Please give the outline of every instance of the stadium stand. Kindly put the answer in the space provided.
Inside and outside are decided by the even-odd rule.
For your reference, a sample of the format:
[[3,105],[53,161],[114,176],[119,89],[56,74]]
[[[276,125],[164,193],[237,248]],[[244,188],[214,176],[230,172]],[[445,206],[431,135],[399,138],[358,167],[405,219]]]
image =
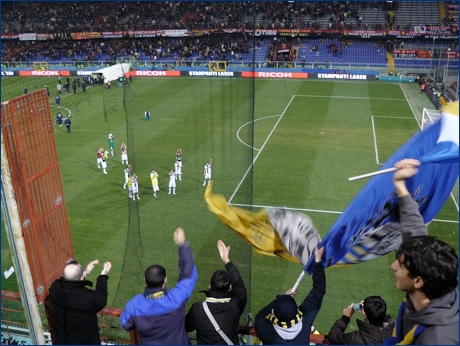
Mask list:
[[242,27],[248,29],[292,28],[345,29],[371,30],[394,29],[412,29],[414,25],[440,25],[441,21],[449,25],[458,25],[458,3],[452,2],[441,3],[433,2],[398,2],[395,8],[388,9],[383,2],[237,2],[95,2],[88,6],[78,2],[39,2],[30,4],[26,2],[2,2],[2,33],[23,33],[34,32],[38,33],[98,31],[103,29],[107,31],[174,29],[184,28],[191,29],[209,29]]
[[[159,62],[174,59],[179,59],[183,62],[198,60],[220,60],[224,61],[249,60],[264,62],[272,56],[273,45],[270,39],[259,39],[255,45],[245,41],[243,37],[225,37],[175,38],[147,38],[133,42],[121,39],[85,40],[76,43],[68,41],[60,42],[46,42],[34,43],[27,41],[6,42],[2,55],[2,61],[54,61],[59,60],[64,62],[87,61],[115,61],[119,58],[124,59],[134,58],[140,61],[154,61]],[[298,61],[305,57],[307,61],[335,62],[350,63],[384,64],[386,54],[381,43],[361,40],[325,39],[302,39],[298,48]],[[337,53],[333,53],[331,47],[334,43],[340,48]],[[317,46],[317,50],[313,51],[312,46]],[[277,59],[285,62],[290,59]]]
[[[185,28],[190,29],[232,28],[241,27],[249,29],[258,28],[317,28],[373,30],[389,29],[393,26],[388,21],[388,10],[383,2],[231,2],[95,2],[88,5],[77,2],[39,2],[35,3],[21,2],[2,2],[2,33],[24,33],[33,32],[37,33],[97,31],[103,29],[107,31],[173,29]],[[394,25],[404,27],[415,25],[440,25],[440,16],[438,3],[414,2],[400,2],[393,13]],[[458,23],[458,4],[448,2],[446,21]]]
[[398,2],[398,8],[396,12],[395,10],[394,26],[396,30],[403,29],[410,29],[413,25],[434,26],[440,26],[440,18],[438,2],[424,2],[422,10],[420,3],[406,2]]
[[[445,50],[450,49],[458,50],[457,39],[419,39],[412,37],[391,39],[389,48],[387,39],[366,38],[366,30],[422,30],[428,26],[447,24],[458,27],[458,3],[454,2],[351,2],[162,2],[94,2],[89,5],[77,2],[2,2],[2,33],[46,33],[55,36],[55,40],[22,41],[17,39],[3,40],[2,62],[58,61],[74,65],[79,62],[135,61],[142,63],[181,65],[190,65],[197,61],[217,60],[230,62],[253,61],[262,66],[276,66],[271,62],[295,62],[304,67],[340,68],[347,65],[374,66],[385,66],[391,61],[395,69],[428,69],[445,66],[458,67],[458,59],[446,58]],[[170,29],[198,30],[195,37],[153,37],[128,40],[119,38],[71,40],[70,33],[84,32],[135,30],[165,30]],[[283,36],[273,37],[261,36],[254,40],[242,29],[284,29],[305,29],[338,30],[321,36],[297,37]],[[393,56],[393,48],[398,49],[412,49],[432,51],[433,59],[423,59],[401,55]],[[239,32],[226,32],[220,35],[203,35],[202,29],[235,29]],[[362,38],[348,38],[341,35],[340,30],[364,31]],[[278,53],[276,48],[280,42],[291,45],[293,50],[288,54]]]

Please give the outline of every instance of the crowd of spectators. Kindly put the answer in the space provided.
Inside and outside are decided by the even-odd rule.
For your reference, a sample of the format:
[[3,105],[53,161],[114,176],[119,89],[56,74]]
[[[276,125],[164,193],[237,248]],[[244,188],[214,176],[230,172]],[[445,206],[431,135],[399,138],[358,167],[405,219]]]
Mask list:
[[45,41],[6,41],[2,48],[2,61],[9,62],[46,60],[85,61],[93,61],[100,60],[117,61],[117,59],[138,59],[142,56],[141,60],[154,61],[158,59],[183,59],[188,61],[195,60],[240,60],[244,54],[248,53],[252,44],[241,35],[235,37],[224,35],[226,36],[178,37],[173,38],[167,37],[160,37],[136,39],[108,39],[72,41],[68,40],[55,41],[51,40]]
[[[186,28],[193,29],[233,28],[237,27],[266,29],[291,28],[370,29],[377,30],[389,27],[394,23],[394,16],[386,15],[386,22],[369,24],[364,22],[360,12],[368,10],[385,11],[385,4],[381,2],[95,2],[91,3],[71,2],[40,2],[34,3],[12,2],[2,2],[2,32],[44,32],[56,34],[85,31],[150,30],[163,28],[170,29]],[[189,64],[195,60],[237,60],[248,59],[247,55],[260,47],[260,38],[253,48],[245,33],[233,35],[188,37],[162,37],[125,39],[61,40],[28,41],[6,40],[2,46],[2,60],[8,62],[47,60],[82,61],[116,61],[120,59],[150,61],[154,62],[158,59],[172,59]],[[275,53],[276,42],[269,42],[265,61],[286,61],[295,60],[298,56],[291,54]],[[330,51],[336,56],[341,56],[342,50]]]
[[386,10],[384,2],[226,2],[59,2],[12,2],[2,2],[2,33],[26,33],[30,32],[41,33],[99,31],[142,30],[238,28],[253,29],[258,28],[267,29],[276,28],[359,29],[389,29],[394,21],[394,16],[375,23],[364,23],[361,12],[370,9],[381,12]]
[[[195,62],[212,60],[227,61],[251,60],[254,58],[258,61],[262,60],[266,62],[283,61],[297,61],[305,64],[305,49],[316,53],[316,59],[327,63],[327,59],[337,58],[341,60],[343,53],[353,54],[350,49],[351,42],[341,37],[330,38],[319,41],[314,38],[287,37],[269,38],[258,37],[254,40],[250,37],[241,33],[229,35],[212,35],[196,37],[161,37],[125,39],[119,38],[72,40],[25,41],[15,40],[4,40],[2,47],[2,61],[10,63],[41,61],[61,61],[66,62],[97,61],[137,61],[157,63],[167,60],[174,60],[177,64],[190,65]],[[367,43],[372,44],[376,47],[375,54],[379,55],[385,51],[391,52],[393,47],[403,49],[406,44],[400,40],[378,40],[374,41],[354,39],[353,43]],[[432,49],[432,41],[413,40],[406,43],[411,47],[421,49]],[[286,53],[277,53],[279,45],[292,45],[292,49]],[[455,49],[459,49],[450,41],[443,41],[438,43],[440,49],[447,46]],[[259,50],[265,55],[257,55]],[[297,54],[304,49],[303,54]]]
[[[359,12],[360,10],[364,10],[370,7],[375,8],[375,10],[382,10],[384,4],[377,2],[321,2],[315,3],[305,2],[287,3],[281,2],[271,3],[266,4],[264,9],[260,11],[265,13],[262,17],[261,21],[255,23],[256,28],[272,29],[279,28],[302,29],[308,28],[321,29],[352,29],[361,28],[361,24],[363,19]],[[318,20],[324,18],[330,18],[327,26]],[[375,29],[383,27],[382,23],[375,23],[371,26]],[[362,27],[368,29],[370,29],[369,23]]]

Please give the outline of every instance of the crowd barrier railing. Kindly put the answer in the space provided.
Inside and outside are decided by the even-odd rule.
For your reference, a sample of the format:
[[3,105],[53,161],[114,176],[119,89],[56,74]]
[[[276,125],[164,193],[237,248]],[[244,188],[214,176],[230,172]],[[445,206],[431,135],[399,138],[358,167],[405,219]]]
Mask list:
[[[2,329],[1,344],[32,344],[29,334],[25,316],[25,313],[20,294],[16,292],[2,291]],[[139,339],[136,329],[128,332],[121,328],[119,320],[122,310],[123,309],[106,307],[98,313],[101,333],[101,340],[103,344],[117,344],[121,345],[126,344],[139,344]],[[40,314],[47,344],[51,344],[52,323],[50,317],[49,303],[45,301],[45,304],[40,305]],[[239,327],[239,334],[251,337],[251,340],[257,337],[254,327],[241,325]],[[318,345],[329,344],[325,335],[317,334],[311,334],[310,338],[310,342]]]

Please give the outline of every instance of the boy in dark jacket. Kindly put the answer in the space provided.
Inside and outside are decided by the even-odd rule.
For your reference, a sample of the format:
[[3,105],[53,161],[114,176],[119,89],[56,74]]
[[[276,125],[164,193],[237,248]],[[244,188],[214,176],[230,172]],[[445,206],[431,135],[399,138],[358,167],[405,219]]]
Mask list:
[[[366,298],[359,304],[351,304],[343,310],[343,316],[333,324],[327,336],[328,341],[332,344],[382,344],[392,333],[395,323],[393,319],[388,315],[386,315],[386,302],[379,296],[371,296]],[[345,331],[352,315],[356,311],[360,312],[365,316],[365,321],[357,319],[356,321],[359,330],[347,333]],[[354,305],[358,305],[360,309],[355,311]]]
[[313,273],[313,287],[300,306],[297,305],[294,299],[295,294],[288,290],[284,295],[278,295],[275,300],[260,310],[255,319],[255,329],[258,336],[264,345],[271,344],[292,344],[296,345],[305,344],[309,345],[310,339],[311,327],[320,309],[323,298],[326,292],[326,281],[324,269],[322,262],[322,257],[324,253],[324,247],[315,249],[315,261]]

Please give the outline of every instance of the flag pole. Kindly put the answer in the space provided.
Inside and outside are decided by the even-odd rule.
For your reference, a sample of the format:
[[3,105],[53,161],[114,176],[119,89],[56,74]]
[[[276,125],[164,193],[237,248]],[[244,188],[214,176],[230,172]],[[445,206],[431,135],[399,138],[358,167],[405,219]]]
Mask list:
[[295,284],[291,290],[291,293],[295,293],[300,283],[300,282],[303,278],[306,272],[304,269],[299,276]]
[[361,175],[348,178],[349,181],[352,181],[361,179],[369,177],[386,173],[395,171],[398,169],[394,167],[390,167],[392,168],[389,168],[373,172]]

